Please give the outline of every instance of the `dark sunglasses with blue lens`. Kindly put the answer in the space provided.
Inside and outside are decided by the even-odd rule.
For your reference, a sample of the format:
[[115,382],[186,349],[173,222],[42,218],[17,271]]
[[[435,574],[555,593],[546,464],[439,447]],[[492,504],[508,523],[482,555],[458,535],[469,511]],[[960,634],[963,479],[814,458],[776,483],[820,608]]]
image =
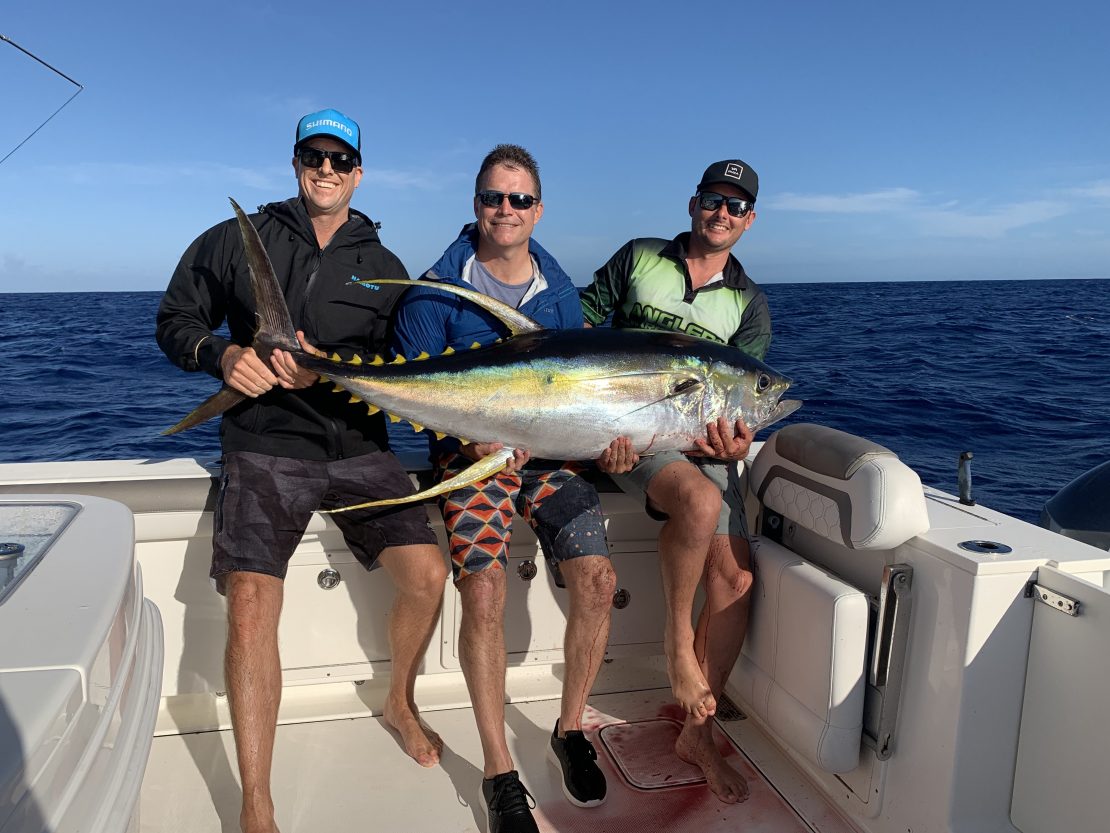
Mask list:
[[297,149],[297,157],[305,167],[314,169],[322,167],[325,158],[330,161],[332,169],[337,173],[350,173],[358,163],[357,155],[347,152],[327,151],[307,146]]
[[728,197],[712,192],[698,192],[697,197],[699,207],[704,211],[715,212],[719,210],[722,204],[726,205],[728,213],[735,217],[744,217],[751,211],[755,202],[736,197]]
[[493,190],[484,190],[476,194],[476,198],[482,205],[492,208],[500,207],[504,199],[508,198],[510,207],[516,210],[523,210],[531,208],[538,200],[532,195],[518,192],[506,193]]

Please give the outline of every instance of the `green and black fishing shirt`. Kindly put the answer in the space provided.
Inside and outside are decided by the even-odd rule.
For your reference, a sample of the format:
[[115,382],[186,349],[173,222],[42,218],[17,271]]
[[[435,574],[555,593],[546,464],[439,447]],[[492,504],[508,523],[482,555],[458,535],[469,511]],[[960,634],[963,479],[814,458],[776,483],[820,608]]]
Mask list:
[[771,343],[772,328],[766,297],[758,285],[747,276],[738,260],[730,254],[721,279],[694,291],[686,262],[690,233],[686,232],[669,241],[658,238],[633,239],[623,246],[595,273],[593,283],[581,294],[585,319],[592,325],[600,325],[613,313],[613,327],[622,328],[675,331],[732,345],[762,361]]

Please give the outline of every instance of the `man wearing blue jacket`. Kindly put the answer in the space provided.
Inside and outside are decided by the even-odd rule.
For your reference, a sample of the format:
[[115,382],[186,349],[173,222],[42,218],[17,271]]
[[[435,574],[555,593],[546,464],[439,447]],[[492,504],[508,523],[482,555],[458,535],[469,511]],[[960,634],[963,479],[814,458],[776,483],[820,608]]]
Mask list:
[[[606,649],[615,576],[608,557],[603,518],[596,489],[578,474],[579,466],[565,461],[531,460],[526,449],[517,449],[506,468],[493,477],[447,494],[439,500],[449,541],[455,583],[461,595],[460,660],[472,701],[484,756],[483,798],[488,809],[490,833],[534,833],[538,830],[529,808],[530,795],[520,781],[506,743],[504,708],[506,654],[503,628],[508,550],[514,509],[531,525],[552,570],[564,580],[571,599],[565,638],[566,671],[560,716],[552,733],[550,757],[562,772],[564,795],[577,806],[592,807],[603,802],[607,788],[592,745],[581,730],[581,715]],[[530,237],[543,212],[538,168],[530,152],[516,145],[498,145],[485,157],[476,180],[475,218],[423,278],[473,288],[512,306],[547,328],[581,328],[583,320],[578,291],[553,257]],[[395,346],[406,358],[490,344],[507,333],[502,323],[464,298],[417,286],[406,293],[395,315]],[[431,454],[439,480],[451,476],[501,447],[501,443],[467,444],[448,438],[432,442]],[[628,441],[615,441],[598,462],[607,470],[627,470],[632,464]]]

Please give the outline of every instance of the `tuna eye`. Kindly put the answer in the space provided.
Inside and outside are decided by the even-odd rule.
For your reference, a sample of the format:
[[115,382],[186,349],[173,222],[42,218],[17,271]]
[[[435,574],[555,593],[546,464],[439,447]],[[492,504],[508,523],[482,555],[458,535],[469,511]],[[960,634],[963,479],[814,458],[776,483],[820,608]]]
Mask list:
[[757,378],[756,383],[757,392],[761,393],[764,392],[771,387],[772,381],[770,376],[765,373],[760,373]]

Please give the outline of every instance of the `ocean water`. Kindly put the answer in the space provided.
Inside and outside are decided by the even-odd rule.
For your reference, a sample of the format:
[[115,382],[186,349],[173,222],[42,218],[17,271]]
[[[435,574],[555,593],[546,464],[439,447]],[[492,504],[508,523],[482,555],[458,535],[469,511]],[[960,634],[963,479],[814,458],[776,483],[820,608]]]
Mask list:
[[[776,332],[767,362],[796,382],[789,396],[805,400],[805,406],[788,420],[820,423],[869,438],[893,450],[929,484],[955,493],[958,455],[972,450],[972,469],[976,501],[1034,522],[1043,503],[1071,480],[1110,456],[1110,280],[1068,281],[917,282],[765,285]],[[4,294],[0,362],[5,394],[0,413],[0,462],[189,457],[214,457],[219,453],[215,422],[169,438],[158,435],[219,387],[210,376],[182,372],[167,361],[154,341],[154,317],[161,293]],[[395,448],[420,449],[420,439],[403,425],[394,426]]]

